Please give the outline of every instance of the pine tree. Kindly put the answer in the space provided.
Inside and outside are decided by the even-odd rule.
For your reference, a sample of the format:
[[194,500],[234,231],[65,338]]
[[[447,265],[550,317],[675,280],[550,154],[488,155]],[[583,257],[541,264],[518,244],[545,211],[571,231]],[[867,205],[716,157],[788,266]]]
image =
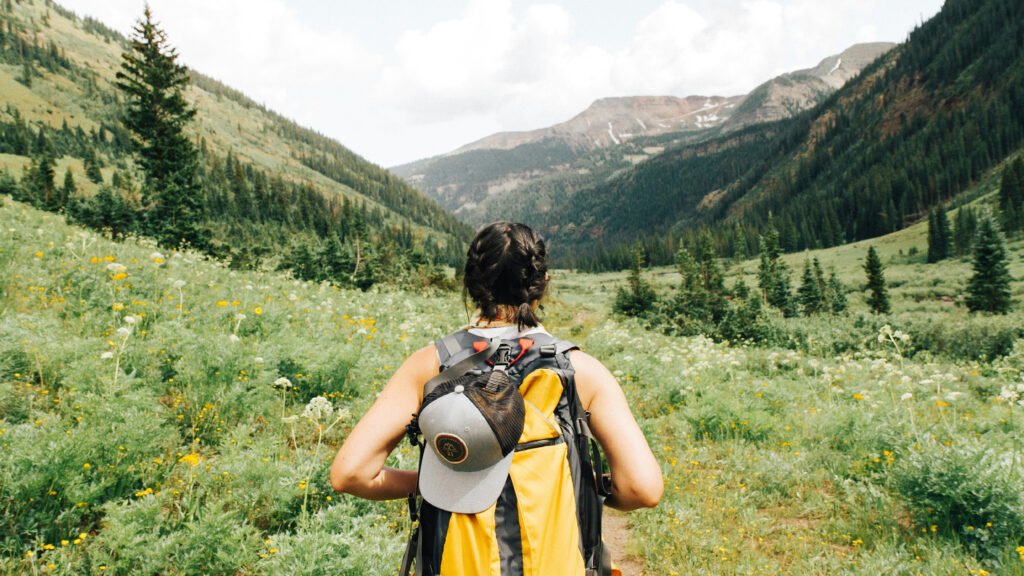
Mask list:
[[944,207],[941,204],[929,212],[928,244],[929,242],[927,262],[932,263],[947,259],[951,254],[951,236],[949,221]]
[[69,166],[65,171],[62,188],[59,191],[59,203],[60,207],[64,207],[76,194],[77,189],[71,168]]
[[973,275],[968,282],[966,304],[971,311],[983,311],[1004,314],[1011,309],[1011,296],[1010,283],[1012,279],[1008,269],[1006,249],[1002,235],[992,217],[987,215],[980,220],[976,237],[974,242]]
[[620,287],[617,292],[613,307],[615,311],[627,316],[638,316],[649,310],[653,305],[656,298],[654,290],[643,278],[641,274],[641,269],[644,265],[643,255],[640,249],[634,249],[632,253],[631,265],[628,280],[628,288]]
[[809,260],[805,260],[803,271],[801,284],[798,290],[798,297],[805,316],[810,316],[816,314],[822,310],[822,295],[820,287]]
[[891,312],[891,306],[884,276],[884,269],[881,261],[873,246],[870,245],[864,267],[867,277],[867,288],[870,292],[867,302],[872,309],[876,314],[887,314]]
[[837,277],[833,268],[828,281],[828,290],[831,309],[833,314],[839,314],[845,311],[847,307],[847,300],[845,294],[845,288]]
[[193,146],[184,133],[185,127],[197,111],[185,100],[183,92],[189,82],[188,70],[177,62],[177,51],[168,44],[165,32],[155,22],[147,5],[143,15],[134,26],[129,51],[122,54],[121,70],[116,73],[117,86],[129,100],[124,122],[135,136],[141,163],[146,175],[146,190],[143,196],[148,224],[147,229],[161,245],[173,247],[185,244],[202,249],[208,248],[209,233],[201,228],[205,206],[197,180],[197,157]]
[[100,163],[98,154],[95,148],[90,148],[90,153],[84,160],[86,178],[90,181],[96,184],[103,184],[103,177],[100,168]]
[[778,233],[771,219],[769,219],[768,227],[763,235],[759,237],[760,257],[760,263],[758,271],[758,280],[765,304],[781,309],[786,315],[793,315],[792,299],[790,291],[790,272],[788,267],[780,257],[782,252],[779,243]]
[[700,236],[695,251],[695,258],[700,270],[701,279],[704,289],[713,292],[721,292],[724,287],[724,282],[721,271],[716,260],[715,255],[712,238],[709,232],[705,230]]
[[1022,226],[1024,219],[1022,200],[1024,192],[1024,166],[1019,157],[1017,160],[1009,164],[1003,169],[999,194],[1004,230],[1009,233],[1019,230]]
[[976,231],[977,219],[972,209],[968,206],[962,206],[957,212],[953,235],[955,252],[957,256],[964,256],[971,253],[971,243]]

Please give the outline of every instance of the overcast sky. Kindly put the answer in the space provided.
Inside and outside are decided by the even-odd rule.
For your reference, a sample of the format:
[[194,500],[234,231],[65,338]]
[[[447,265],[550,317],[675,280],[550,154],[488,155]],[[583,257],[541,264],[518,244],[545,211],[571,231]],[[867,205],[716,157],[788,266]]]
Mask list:
[[[544,3],[527,0],[150,0],[151,9],[187,65],[238,89],[272,109],[335,139],[373,162],[388,166],[440,154],[498,131],[529,130],[566,121],[600,97],[638,95],[740,95],[777,74],[807,67],[858,42],[903,41],[910,30],[939,11],[943,0],[559,0]],[[81,15],[90,15],[126,34],[143,10],[144,0],[61,0],[61,4]]]

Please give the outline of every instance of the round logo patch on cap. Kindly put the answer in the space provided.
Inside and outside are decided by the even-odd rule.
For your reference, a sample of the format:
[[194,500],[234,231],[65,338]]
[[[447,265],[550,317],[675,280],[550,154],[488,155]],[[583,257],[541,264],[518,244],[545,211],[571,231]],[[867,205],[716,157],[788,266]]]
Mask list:
[[438,455],[451,464],[458,464],[466,460],[468,453],[468,449],[465,442],[457,436],[450,434],[438,434],[434,440],[434,445]]

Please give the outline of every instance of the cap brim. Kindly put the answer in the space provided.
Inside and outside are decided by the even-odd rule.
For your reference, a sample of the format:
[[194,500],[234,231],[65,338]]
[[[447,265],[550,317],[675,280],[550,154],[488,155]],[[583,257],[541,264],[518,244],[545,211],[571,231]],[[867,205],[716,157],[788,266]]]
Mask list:
[[430,448],[424,450],[418,478],[419,491],[425,500],[439,509],[462,514],[475,514],[483,511],[495,504],[506,482],[515,452],[513,451],[493,465],[478,471],[455,471],[447,467]]

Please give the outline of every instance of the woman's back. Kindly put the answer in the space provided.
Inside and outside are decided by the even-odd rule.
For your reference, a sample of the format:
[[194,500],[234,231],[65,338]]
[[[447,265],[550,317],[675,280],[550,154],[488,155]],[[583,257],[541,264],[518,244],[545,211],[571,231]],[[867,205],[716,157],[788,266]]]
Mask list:
[[[594,553],[592,521],[581,520],[584,516],[600,520],[601,499],[596,495],[601,469],[595,461],[596,475],[588,467],[587,430],[605,451],[611,475],[610,493],[604,504],[624,510],[656,505],[663,491],[661,472],[616,380],[600,362],[581,351],[549,346],[553,341],[538,320],[536,309],[548,285],[544,241],[525,225],[497,222],[481,230],[469,248],[465,273],[466,291],[479,309],[469,328],[414,353],[401,365],[366,415],[359,421],[337,455],[330,473],[334,489],[372,499],[398,499],[422,489],[425,496],[417,572],[425,574],[580,574]],[[481,390],[495,392],[496,385],[467,390],[468,382],[450,383],[444,402],[436,402],[438,394],[424,396],[424,386],[433,387],[441,370],[475,353],[474,365],[487,371],[486,358],[498,362],[485,342],[494,337],[504,338],[510,346],[507,373],[513,378],[525,412],[513,439],[504,427],[491,425],[502,451],[479,467],[468,455],[469,445],[458,430],[431,434],[420,471],[397,470],[384,465],[388,456],[405,435],[412,414],[442,423],[446,414],[457,413],[470,420],[487,411]],[[464,501],[458,495],[467,492],[475,494]],[[589,413],[589,425],[579,417]]]

